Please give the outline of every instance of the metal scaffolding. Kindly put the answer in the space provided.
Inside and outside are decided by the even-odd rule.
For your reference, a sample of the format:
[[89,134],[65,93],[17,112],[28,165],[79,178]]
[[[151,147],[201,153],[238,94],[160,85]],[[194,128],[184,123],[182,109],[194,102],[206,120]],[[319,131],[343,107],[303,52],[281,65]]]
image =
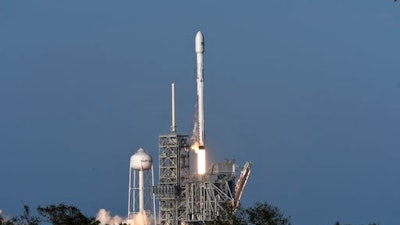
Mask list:
[[214,164],[209,172],[205,175],[194,175],[190,180],[186,188],[187,194],[185,222],[195,224],[210,222],[218,220],[223,221],[226,219],[226,204],[234,202],[234,197],[233,193],[235,176],[235,165],[233,161],[226,161],[224,162]]
[[179,135],[172,131],[171,134],[163,135],[159,135],[159,185],[154,187],[153,192],[159,200],[159,225],[179,225],[183,221],[185,213],[186,192],[185,190],[187,181],[188,181],[190,173],[189,162],[189,150],[190,148],[189,135]]

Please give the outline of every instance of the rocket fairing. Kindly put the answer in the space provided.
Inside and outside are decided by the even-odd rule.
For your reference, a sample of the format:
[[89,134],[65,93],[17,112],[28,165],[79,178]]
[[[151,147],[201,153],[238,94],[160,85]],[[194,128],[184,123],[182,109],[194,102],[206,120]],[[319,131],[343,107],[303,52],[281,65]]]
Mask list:
[[204,149],[205,144],[204,143],[204,135],[205,137],[204,130],[204,96],[203,91],[204,81],[203,66],[204,42],[204,38],[203,34],[199,31],[198,31],[195,38],[195,49],[197,61],[197,85],[198,107],[198,130],[199,134],[198,135],[199,149]]

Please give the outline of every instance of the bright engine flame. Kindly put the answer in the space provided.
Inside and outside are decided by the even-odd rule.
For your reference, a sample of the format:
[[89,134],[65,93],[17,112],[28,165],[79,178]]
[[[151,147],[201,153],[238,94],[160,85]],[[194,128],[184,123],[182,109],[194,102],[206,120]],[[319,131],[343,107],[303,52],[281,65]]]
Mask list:
[[205,149],[199,149],[197,155],[197,161],[198,171],[197,171],[199,175],[204,175],[206,170],[205,166],[206,164],[206,160],[205,153],[206,155]]
[[196,141],[191,147],[191,148],[197,155],[197,173],[200,175],[204,175],[206,171],[206,154],[205,149],[201,149],[200,150],[199,145]]

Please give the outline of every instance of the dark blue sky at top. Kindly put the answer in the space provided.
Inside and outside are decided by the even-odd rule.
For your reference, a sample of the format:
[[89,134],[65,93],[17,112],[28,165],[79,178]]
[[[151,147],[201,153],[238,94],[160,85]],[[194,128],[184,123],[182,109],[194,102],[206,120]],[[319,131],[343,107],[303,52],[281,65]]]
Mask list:
[[194,37],[198,29],[204,33],[206,45],[205,62],[206,139],[209,162],[221,161],[225,158],[235,158],[241,166],[246,160],[253,161],[253,170],[242,200],[244,207],[253,205],[257,201],[267,201],[277,206],[292,217],[293,224],[312,225],[333,224],[336,220],[354,224],[377,222],[384,224],[399,224],[400,179],[400,99],[400,6],[389,0],[329,1],[235,1],[0,1],[0,208],[8,215],[20,214],[23,204],[33,206],[64,202],[76,205],[89,215],[94,215],[101,207],[111,210],[113,214],[126,215],[129,157],[141,146],[157,159],[159,134],[170,132],[170,82],[176,82],[178,131],[191,134],[196,95]]

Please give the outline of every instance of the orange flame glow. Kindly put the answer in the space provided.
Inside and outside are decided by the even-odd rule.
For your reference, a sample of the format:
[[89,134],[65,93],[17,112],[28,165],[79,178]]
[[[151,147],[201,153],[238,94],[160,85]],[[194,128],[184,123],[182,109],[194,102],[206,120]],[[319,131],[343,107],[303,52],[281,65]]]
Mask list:
[[206,171],[206,154],[205,149],[201,149],[200,150],[199,145],[196,141],[191,147],[191,148],[197,155],[197,173],[200,175],[204,175]]

